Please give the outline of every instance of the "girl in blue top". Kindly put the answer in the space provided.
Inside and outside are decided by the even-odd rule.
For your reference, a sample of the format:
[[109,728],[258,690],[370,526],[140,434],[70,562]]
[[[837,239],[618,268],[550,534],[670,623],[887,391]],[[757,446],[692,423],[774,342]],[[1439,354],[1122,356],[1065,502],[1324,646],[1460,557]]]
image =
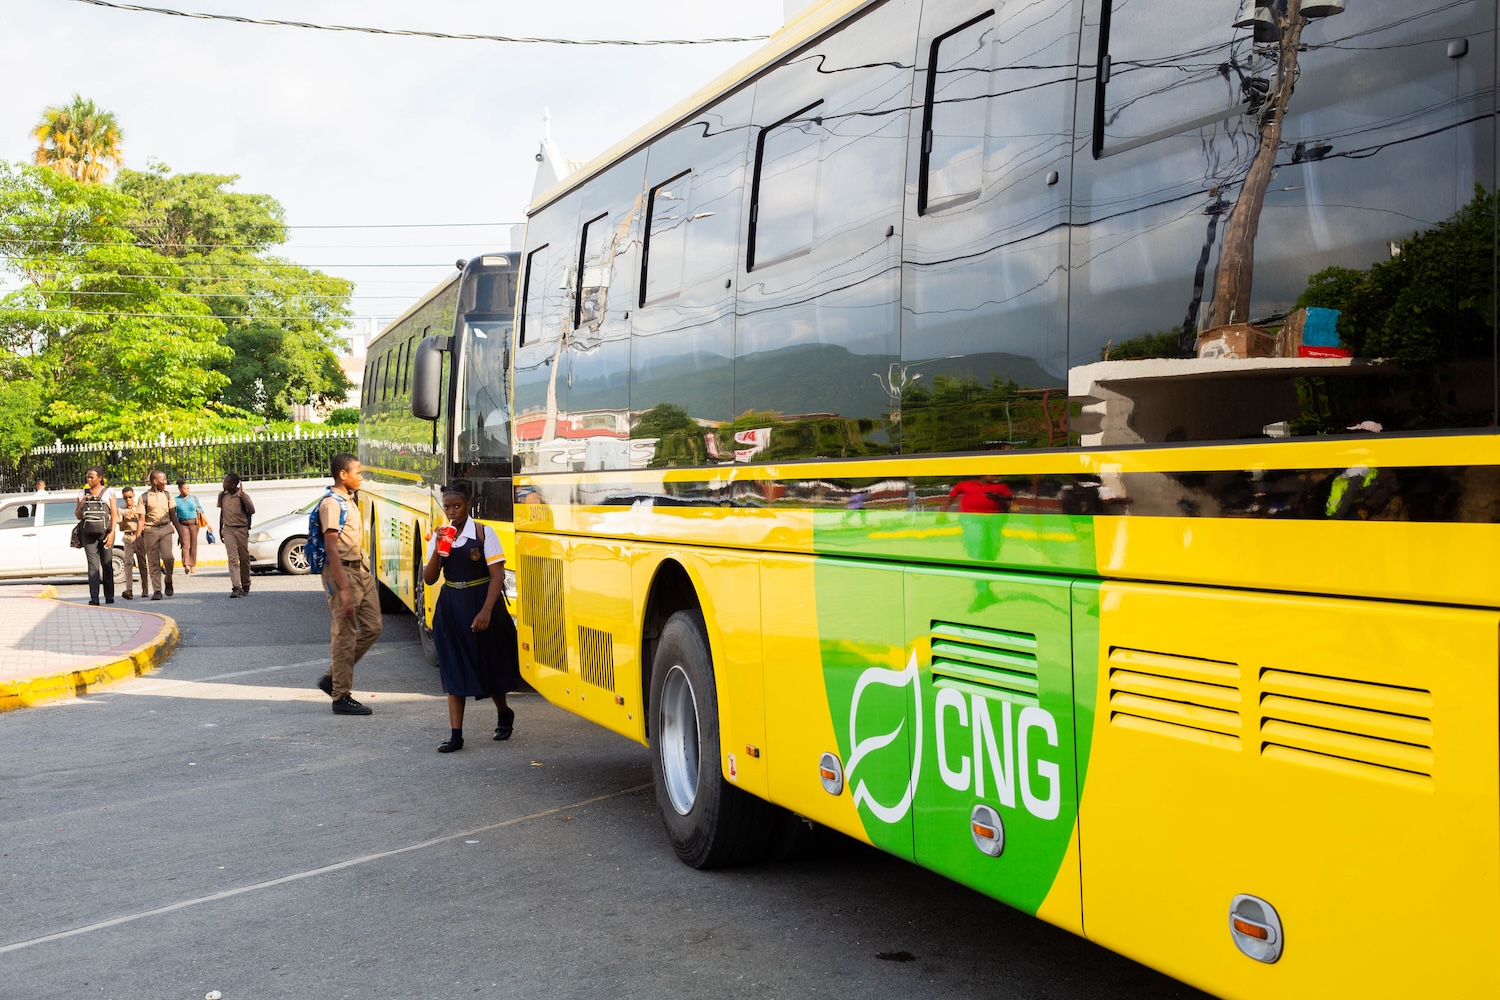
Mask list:
[[197,497],[190,494],[189,487],[185,480],[177,480],[179,495],[175,498],[174,503],[177,519],[182,565],[185,573],[192,574],[196,565],[197,543],[199,528],[197,521],[203,510]]

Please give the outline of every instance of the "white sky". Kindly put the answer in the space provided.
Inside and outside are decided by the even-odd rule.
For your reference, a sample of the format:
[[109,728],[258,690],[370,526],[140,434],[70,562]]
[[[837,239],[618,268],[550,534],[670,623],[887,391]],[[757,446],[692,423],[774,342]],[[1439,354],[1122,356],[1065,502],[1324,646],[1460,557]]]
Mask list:
[[[270,193],[284,204],[294,237],[280,254],[358,283],[353,309],[359,317],[392,317],[450,272],[454,259],[509,245],[508,228],[298,229],[313,226],[521,221],[532,189],[544,107],[551,110],[553,139],[571,160],[590,158],[756,48],[756,43],[641,48],[528,45],[390,37],[202,21],[100,8],[64,0],[0,0],[0,159],[29,161],[34,147],[28,135],[46,105],[67,103],[75,91],[116,113],[123,129],[126,166],[142,169],[154,157],[176,170],[239,174],[238,191]],[[783,23],[783,0],[457,0],[420,4],[390,0],[137,0],[149,6],[292,20],[455,32],[595,38],[695,38],[770,34]]]

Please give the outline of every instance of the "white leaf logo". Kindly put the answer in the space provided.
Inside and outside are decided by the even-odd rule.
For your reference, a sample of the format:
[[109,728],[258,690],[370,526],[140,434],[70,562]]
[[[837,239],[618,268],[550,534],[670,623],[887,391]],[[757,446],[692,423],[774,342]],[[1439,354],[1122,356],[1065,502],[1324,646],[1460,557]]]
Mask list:
[[[910,810],[919,779],[922,744],[922,718],[916,653],[914,649],[906,668],[900,672],[881,667],[873,667],[863,672],[856,684],[851,701],[849,732],[851,754],[845,769],[847,778],[851,785],[856,806],[863,804],[879,819],[887,823],[895,823],[903,819]],[[857,780],[857,770],[867,755],[890,745],[900,736],[905,722],[904,714],[894,730],[886,734],[870,736],[862,740],[857,738],[857,722],[860,699],[871,684],[897,688],[912,687],[915,712],[915,745],[910,776],[903,796],[894,806],[886,806],[876,801],[863,780]]]

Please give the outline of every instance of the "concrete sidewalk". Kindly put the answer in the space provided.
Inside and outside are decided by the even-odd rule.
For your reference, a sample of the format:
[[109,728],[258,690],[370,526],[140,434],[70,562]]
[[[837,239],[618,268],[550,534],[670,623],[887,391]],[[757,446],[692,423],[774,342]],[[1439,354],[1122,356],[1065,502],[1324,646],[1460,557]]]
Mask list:
[[178,629],[173,619],[160,614],[109,607],[91,607],[57,601],[52,586],[0,587],[0,712],[84,693],[96,686],[151,671],[166,658],[178,641]]

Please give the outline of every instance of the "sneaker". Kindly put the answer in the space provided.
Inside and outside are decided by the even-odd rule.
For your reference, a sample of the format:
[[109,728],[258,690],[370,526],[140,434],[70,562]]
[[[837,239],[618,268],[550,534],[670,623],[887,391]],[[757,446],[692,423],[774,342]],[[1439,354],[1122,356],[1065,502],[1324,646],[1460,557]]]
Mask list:
[[499,715],[493,739],[497,741],[508,740],[513,733],[515,717],[514,709],[507,708],[504,713]]
[[237,588],[233,588],[228,596],[231,598],[239,598],[242,596],[242,592]]
[[330,674],[323,674],[315,685],[328,696],[332,698],[333,682]]
[[173,584],[169,578],[164,585],[164,592],[167,597],[172,597],[174,594]]
[[332,711],[337,714],[368,716],[372,714],[372,710],[346,694],[346,695],[332,702]]

